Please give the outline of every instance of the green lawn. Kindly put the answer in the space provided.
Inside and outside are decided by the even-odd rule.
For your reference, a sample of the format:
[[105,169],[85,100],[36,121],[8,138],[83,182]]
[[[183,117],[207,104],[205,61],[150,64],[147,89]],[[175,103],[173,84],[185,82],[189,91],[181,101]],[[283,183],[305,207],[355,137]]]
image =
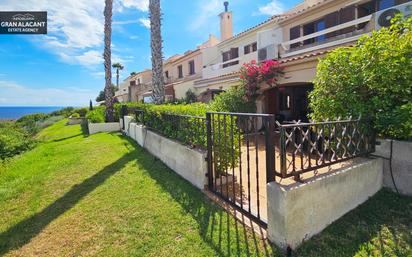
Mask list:
[[[207,199],[201,192],[179,177],[137,145],[121,135],[104,133],[86,136],[79,126],[64,126],[64,120],[40,132],[39,136],[44,142],[32,150],[0,166],[0,256],[196,256],[256,256],[281,255],[277,249],[272,247]],[[301,247],[295,255],[304,256],[382,256],[412,256],[411,246],[412,230],[412,198],[400,198],[388,191],[383,191],[356,210],[350,213]]]

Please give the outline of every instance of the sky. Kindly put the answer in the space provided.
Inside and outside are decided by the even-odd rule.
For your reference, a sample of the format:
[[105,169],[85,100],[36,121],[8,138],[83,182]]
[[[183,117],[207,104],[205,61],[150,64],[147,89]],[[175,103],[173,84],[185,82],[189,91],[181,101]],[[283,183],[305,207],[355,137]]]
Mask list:
[[[87,106],[90,99],[94,100],[99,92],[104,86],[103,48],[104,0],[0,0],[0,11],[48,11],[48,35],[0,35],[0,106]],[[223,0],[161,0],[162,16],[163,54],[165,58],[193,49],[208,39],[209,34],[220,35],[218,14],[223,11]],[[148,0],[113,0],[112,63],[121,62],[125,68],[121,73],[120,80],[124,79],[132,72],[151,67],[149,22],[148,15]],[[300,0],[230,0],[229,8],[233,13],[234,33],[238,33],[267,19],[272,15],[281,13],[302,1]]]

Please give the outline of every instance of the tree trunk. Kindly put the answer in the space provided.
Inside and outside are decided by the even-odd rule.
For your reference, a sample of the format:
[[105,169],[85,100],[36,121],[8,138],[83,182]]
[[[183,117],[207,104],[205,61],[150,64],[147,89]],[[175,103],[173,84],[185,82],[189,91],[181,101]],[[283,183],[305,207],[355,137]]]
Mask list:
[[151,42],[152,64],[152,75],[153,99],[156,104],[160,104],[164,102],[165,94],[164,86],[163,69],[162,43],[161,28],[161,15],[160,0],[149,0],[150,19],[151,25]]
[[117,91],[119,87],[119,68],[117,68],[116,71],[116,81]]
[[105,4],[104,15],[105,19],[104,30],[104,57],[105,79],[105,90],[104,88],[105,96],[105,100],[106,110],[105,112],[106,122],[113,122],[114,120],[113,99],[112,84],[111,80],[112,76],[111,67],[111,34],[112,30],[111,26],[112,22],[112,0],[105,0]]

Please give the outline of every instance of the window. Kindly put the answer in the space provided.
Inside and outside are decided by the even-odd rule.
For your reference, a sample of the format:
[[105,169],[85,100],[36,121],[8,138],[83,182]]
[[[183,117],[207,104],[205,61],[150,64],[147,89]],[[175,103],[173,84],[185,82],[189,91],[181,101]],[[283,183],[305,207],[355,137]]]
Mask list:
[[381,10],[389,8],[395,5],[395,0],[379,0],[378,3],[378,10]]
[[366,3],[358,5],[358,18],[361,18],[369,15],[375,12],[376,10],[375,2],[373,1],[371,1]]
[[138,78],[137,82],[140,86],[141,82],[140,78]]
[[169,72],[167,71],[165,71],[165,78],[169,78]]
[[[299,38],[301,35],[301,26],[297,26],[290,29],[290,40],[293,40]],[[300,46],[300,43],[294,43],[296,44],[292,44],[291,43],[290,48],[295,48]]]
[[178,78],[183,78],[183,67],[184,66],[180,65],[176,68],[178,68]]
[[[316,25],[316,32],[324,30],[326,25],[325,26],[325,22],[324,20],[320,20],[316,23],[315,27]],[[318,42],[322,41],[326,39],[326,35],[321,35],[317,37],[316,40]]]
[[[309,23],[303,26],[303,28],[304,36],[317,32],[318,32],[325,29],[326,25],[325,24],[325,20],[323,19],[317,21]],[[315,38],[308,39],[304,41],[304,45],[310,44],[315,42],[319,42],[325,40],[326,36],[324,35],[322,35]]]
[[[235,59],[239,57],[239,48],[231,48],[230,50],[222,53],[223,62],[226,62]],[[232,61],[234,62],[226,63],[223,65],[223,69],[224,68],[234,65],[240,64],[239,63],[239,61]]]
[[193,60],[189,62],[189,73],[190,75],[194,75],[195,73],[195,64],[194,60]]
[[257,51],[257,42],[254,42],[254,43],[244,46],[244,53],[245,55],[253,52]]

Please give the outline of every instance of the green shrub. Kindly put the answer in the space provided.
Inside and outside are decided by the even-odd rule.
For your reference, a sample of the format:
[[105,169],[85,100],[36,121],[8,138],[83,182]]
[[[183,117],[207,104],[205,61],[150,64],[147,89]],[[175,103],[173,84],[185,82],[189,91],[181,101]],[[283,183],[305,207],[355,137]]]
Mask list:
[[50,117],[51,116],[46,114],[40,113],[36,114],[34,114],[26,115],[20,118],[16,121],[17,125],[22,127],[26,129],[28,133],[33,134],[37,133],[40,129],[38,126],[38,123],[43,121]]
[[62,116],[52,116],[42,121],[37,122],[36,127],[37,127],[37,131],[39,131],[59,121],[65,118]]
[[210,108],[215,111],[224,112],[232,112],[247,113],[251,113],[256,112],[256,106],[254,102],[247,99],[245,89],[241,86],[233,86],[226,91],[216,96],[212,102]]
[[[136,108],[144,111],[143,117],[145,125],[151,128],[169,138],[176,139],[185,144],[194,146],[207,147],[207,139],[205,118],[207,112],[212,110],[210,106],[204,103],[182,104],[165,104],[161,105],[138,103],[127,103],[128,108]],[[237,127],[237,122],[236,118],[231,119],[229,116],[225,117],[221,116],[216,116],[212,122],[215,124],[213,138],[215,138],[214,145],[215,167],[218,175],[223,173],[227,170],[237,166],[239,158],[235,158],[232,163],[231,155],[239,156],[239,138],[241,139]],[[202,117],[204,120],[191,117],[173,117],[169,114],[188,116]],[[115,105],[116,111],[120,116],[121,105]],[[231,132],[233,133],[233,147],[231,143],[232,136]],[[223,124],[220,127],[216,124]],[[232,131],[229,126],[233,126]]]
[[66,118],[70,116],[74,110],[74,108],[72,107],[65,107],[65,108],[55,111],[49,114],[52,116],[62,116],[66,117]]
[[80,116],[81,117],[86,117],[87,113],[88,113],[88,109],[86,108],[78,108],[80,109],[76,109],[76,111]]
[[76,112],[72,114],[71,117],[72,118],[80,118],[81,115],[78,113]]
[[185,93],[185,96],[184,101],[187,103],[195,103],[197,100],[197,98],[194,92],[190,89]]
[[379,136],[401,139],[412,139],[412,133],[412,29],[412,17],[405,21],[398,17],[390,28],[383,28],[378,31],[374,31],[371,36],[365,36],[360,39],[355,47],[346,47],[337,49],[333,51],[320,61],[315,81],[314,91],[310,94],[310,106],[313,111],[311,115],[314,120],[334,119],[338,117],[356,116],[360,115],[372,118],[374,128]]
[[3,160],[14,156],[32,148],[35,144],[35,141],[28,132],[17,124],[12,122],[0,122],[0,159]]
[[100,106],[95,108],[94,109],[94,110],[88,112],[86,116],[89,122],[94,123],[104,123],[105,121],[105,108],[104,106]]

